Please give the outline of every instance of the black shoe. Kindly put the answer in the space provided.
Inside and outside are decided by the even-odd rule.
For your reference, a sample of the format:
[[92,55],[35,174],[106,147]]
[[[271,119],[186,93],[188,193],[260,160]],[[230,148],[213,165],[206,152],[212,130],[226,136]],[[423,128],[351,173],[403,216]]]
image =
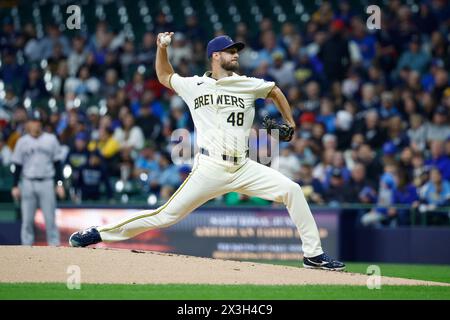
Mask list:
[[335,271],[341,271],[345,270],[345,264],[339,261],[333,259],[328,256],[324,253],[318,256],[309,258],[305,257],[303,259],[303,265],[305,268],[318,269],[328,270]]
[[86,246],[98,243],[102,241],[100,234],[96,228],[97,227],[90,227],[90,228],[80,231],[74,233],[70,236],[69,241],[70,245],[73,247],[86,247]]

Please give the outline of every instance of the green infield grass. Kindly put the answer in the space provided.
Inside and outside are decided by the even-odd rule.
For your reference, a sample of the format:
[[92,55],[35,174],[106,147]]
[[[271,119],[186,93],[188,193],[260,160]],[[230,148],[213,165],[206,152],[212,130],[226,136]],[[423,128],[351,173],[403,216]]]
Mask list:
[[[269,299],[298,300],[315,299],[322,300],[347,299],[351,300],[362,299],[441,299],[450,300],[450,287],[428,286],[383,286],[379,289],[370,290],[364,286],[320,285],[312,285],[300,286],[288,285],[284,286],[280,285],[273,286],[261,285],[130,285],[114,284],[110,285],[82,284],[80,290],[69,290],[65,284],[37,283],[0,283],[0,299],[60,299],[64,300],[79,299],[111,299],[122,300],[126,299],[179,300],[246,300],[260,300]],[[390,276],[414,279],[436,281],[450,283],[450,266],[429,265],[376,264],[380,267],[382,276]],[[347,270],[351,272],[366,273],[367,266],[376,263],[349,263]],[[298,265],[298,262],[272,262],[277,264]]]

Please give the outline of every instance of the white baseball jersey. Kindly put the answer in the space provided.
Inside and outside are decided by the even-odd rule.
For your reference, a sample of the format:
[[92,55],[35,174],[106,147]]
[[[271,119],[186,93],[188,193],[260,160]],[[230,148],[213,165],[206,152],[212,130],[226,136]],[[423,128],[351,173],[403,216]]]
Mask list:
[[210,77],[211,72],[206,72],[203,76],[183,77],[175,73],[170,78],[170,85],[187,104],[190,110],[197,133],[197,145],[217,155],[225,154],[230,156],[243,157],[248,149],[248,140],[255,114],[254,105],[255,100],[259,98],[266,98],[276,83],[261,79],[239,75],[235,73],[231,76],[216,80]]

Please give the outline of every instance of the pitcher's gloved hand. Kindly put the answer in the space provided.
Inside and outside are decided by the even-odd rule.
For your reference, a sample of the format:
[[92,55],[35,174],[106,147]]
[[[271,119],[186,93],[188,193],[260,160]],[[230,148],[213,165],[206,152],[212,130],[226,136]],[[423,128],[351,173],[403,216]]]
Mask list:
[[279,130],[279,139],[280,141],[284,141],[286,142],[292,140],[292,139],[294,132],[294,128],[285,123],[281,124],[277,123],[275,119],[270,118],[269,116],[265,116],[263,119],[262,124],[264,129],[268,130],[268,134],[270,134],[271,130],[275,129]]

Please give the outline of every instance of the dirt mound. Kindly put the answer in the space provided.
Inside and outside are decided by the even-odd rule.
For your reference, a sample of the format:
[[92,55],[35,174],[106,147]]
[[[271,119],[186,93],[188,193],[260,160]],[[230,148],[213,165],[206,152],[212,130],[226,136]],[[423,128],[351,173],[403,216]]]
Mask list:
[[[54,282],[65,283],[73,270],[79,269],[82,283],[156,284],[176,283],[181,284],[238,284],[283,285],[331,284],[338,285],[366,285],[368,277],[366,275],[343,272],[333,272],[246,262],[239,262],[143,251],[112,249],[100,249],[52,247],[0,246],[0,282]],[[386,277],[382,277],[381,285],[447,285],[442,283]]]

